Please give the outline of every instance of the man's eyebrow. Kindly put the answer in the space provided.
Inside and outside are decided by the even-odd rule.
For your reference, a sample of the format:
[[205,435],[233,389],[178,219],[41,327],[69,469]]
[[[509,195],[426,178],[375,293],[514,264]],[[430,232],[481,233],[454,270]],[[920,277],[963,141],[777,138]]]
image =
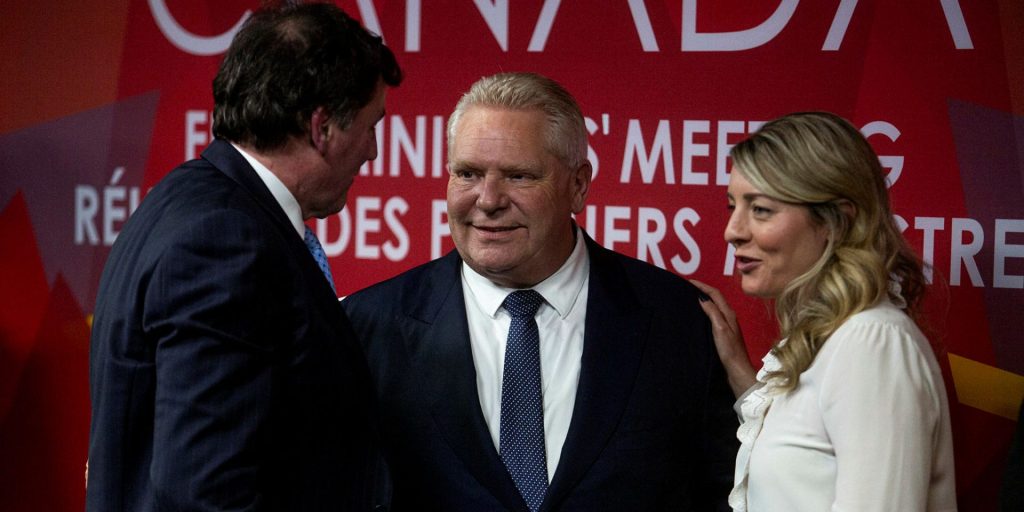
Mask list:
[[536,172],[536,167],[532,166],[528,164],[511,164],[513,165],[504,166],[499,169],[505,173],[531,173]]

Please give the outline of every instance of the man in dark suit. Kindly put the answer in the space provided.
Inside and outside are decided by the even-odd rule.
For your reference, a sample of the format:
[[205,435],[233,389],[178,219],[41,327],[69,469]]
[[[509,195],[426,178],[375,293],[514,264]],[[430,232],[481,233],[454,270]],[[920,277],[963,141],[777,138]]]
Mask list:
[[152,189],[118,237],[103,272],[95,314],[90,353],[92,414],[87,499],[89,511],[271,511],[368,510],[371,506],[375,421],[370,376],[350,325],[336,298],[323,251],[303,221],[339,212],[360,165],[376,157],[375,123],[383,116],[386,89],[402,80],[392,52],[333,4],[315,4],[256,12],[237,34],[214,80],[214,140],[199,159],[182,164]]
[[732,486],[737,419],[696,288],[676,275],[600,247],[573,222],[572,214],[582,211],[591,180],[584,120],[573,98],[559,84],[535,74],[509,73],[480,79],[462,98],[448,122],[449,151],[448,220],[457,251],[348,297],[344,303],[366,353],[378,394],[383,442],[392,481],[391,511],[573,511],[728,510],[725,499]]

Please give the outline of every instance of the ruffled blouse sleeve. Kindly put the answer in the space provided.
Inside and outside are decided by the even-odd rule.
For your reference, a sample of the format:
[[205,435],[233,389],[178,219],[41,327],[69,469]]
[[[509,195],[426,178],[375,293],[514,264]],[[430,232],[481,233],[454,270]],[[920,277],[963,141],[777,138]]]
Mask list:
[[781,365],[774,355],[770,352],[762,359],[763,365],[757,376],[757,383],[738,400],[737,407],[740,416],[741,424],[737,432],[737,437],[741,444],[737,456],[735,471],[734,486],[728,498],[729,505],[737,512],[747,512],[746,502],[749,462],[754,443],[760,433],[765,417],[770,406],[775,392],[768,383],[767,374],[781,369]]

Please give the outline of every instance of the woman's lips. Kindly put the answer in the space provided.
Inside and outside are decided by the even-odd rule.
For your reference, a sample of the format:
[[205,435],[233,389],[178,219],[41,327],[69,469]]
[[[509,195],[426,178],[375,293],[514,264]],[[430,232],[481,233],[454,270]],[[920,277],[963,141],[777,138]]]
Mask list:
[[742,273],[748,273],[754,270],[761,264],[761,260],[759,260],[743,256],[736,256],[736,263],[737,261],[736,268]]

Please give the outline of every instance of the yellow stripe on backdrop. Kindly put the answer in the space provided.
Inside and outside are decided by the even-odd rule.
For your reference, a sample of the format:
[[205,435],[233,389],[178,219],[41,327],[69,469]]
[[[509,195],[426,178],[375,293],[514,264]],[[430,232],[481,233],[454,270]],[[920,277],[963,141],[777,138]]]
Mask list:
[[953,354],[948,354],[957,397],[960,403],[1016,421],[1024,394],[1024,376],[1020,375]]

